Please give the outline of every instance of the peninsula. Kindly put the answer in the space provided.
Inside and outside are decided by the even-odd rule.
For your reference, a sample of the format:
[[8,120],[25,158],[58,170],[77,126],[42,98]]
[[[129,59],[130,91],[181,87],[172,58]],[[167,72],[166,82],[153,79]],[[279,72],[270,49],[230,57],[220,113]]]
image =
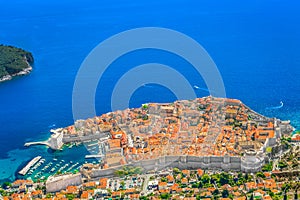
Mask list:
[[53,149],[60,149],[64,144],[73,143],[81,143],[85,144],[90,153],[86,158],[97,158],[101,160],[100,164],[89,165],[83,173],[89,178],[94,178],[105,175],[111,175],[115,169],[125,165],[130,166],[141,167],[147,170],[162,169],[168,166],[191,169],[210,169],[242,171],[247,172],[258,172],[267,161],[269,152],[275,154],[281,151],[281,138],[285,135],[290,135],[294,130],[289,121],[284,121],[274,118],[268,118],[253,111],[239,100],[220,98],[210,96],[191,100],[181,100],[171,103],[158,104],[154,103],[145,104],[138,108],[112,112],[96,117],[84,120],[77,120],[74,125],[54,130],[47,144]]
[[[37,157],[28,163],[19,173],[26,179],[17,180],[7,189],[2,191],[3,196],[18,197],[46,198],[53,197],[60,199],[93,199],[151,199],[155,197],[162,199],[182,199],[187,196],[193,199],[219,199],[227,197],[231,199],[249,199],[258,196],[264,199],[290,197],[297,197],[299,170],[299,134],[290,137],[294,130],[289,121],[282,121],[278,119],[266,117],[252,110],[239,100],[212,97],[212,96],[190,100],[181,100],[170,103],[152,103],[144,104],[139,108],[135,108],[112,112],[84,120],[77,120],[73,125],[63,128],[52,130],[52,134],[48,141],[34,144],[44,144],[53,149],[60,149],[65,146],[77,148],[75,144],[84,144],[91,154],[85,156],[85,163],[67,163],[56,159],[46,165],[45,160]],[[44,175],[47,170],[49,177]],[[24,188],[30,188],[27,193]],[[31,180],[31,173],[35,174]],[[94,161],[88,162],[93,157]],[[32,182],[38,180],[36,184]]]
[[11,80],[13,77],[18,76],[26,75],[32,71],[32,67],[31,65],[34,61],[33,57],[31,53],[19,48],[11,46],[0,45],[0,82]]

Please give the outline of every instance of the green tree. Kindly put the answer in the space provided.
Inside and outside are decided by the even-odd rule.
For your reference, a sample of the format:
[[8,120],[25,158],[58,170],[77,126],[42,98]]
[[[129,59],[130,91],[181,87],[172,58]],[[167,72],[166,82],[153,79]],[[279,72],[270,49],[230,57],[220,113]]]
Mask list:
[[121,192],[121,199],[124,199],[125,195],[125,193],[123,192]]
[[229,195],[229,191],[226,189],[225,188],[222,192],[222,196],[223,198],[227,198]]
[[167,182],[168,181],[166,177],[162,177],[161,180],[163,182]]
[[222,185],[228,184],[229,182],[229,174],[224,172],[223,171],[220,175],[220,179],[219,183]]
[[291,184],[287,182],[288,183],[284,183],[282,186],[282,191],[287,191],[291,188]]
[[149,200],[149,197],[144,196],[140,196],[139,199],[142,200]]
[[211,183],[219,183],[220,179],[220,174],[214,174],[212,175],[211,175],[210,179],[211,177]]
[[143,107],[141,108],[145,110],[148,109],[149,105],[148,107],[148,104],[144,104],[141,106]]
[[125,182],[122,180],[120,183],[120,184],[122,187],[123,190],[125,187]]
[[182,172],[177,168],[173,168],[173,173],[177,175],[178,174]]
[[285,200],[289,199],[287,197],[287,193],[285,191],[284,196],[283,200],[284,199]]
[[212,194],[215,196],[219,195],[220,193],[221,192],[217,189],[215,189]]
[[265,178],[265,176],[263,172],[258,172],[257,171],[256,176],[261,178]]
[[160,198],[163,199],[168,199],[172,196],[168,193],[162,193],[161,195],[160,193]]
[[109,187],[107,190],[109,196],[111,196],[112,192],[112,191]]
[[199,188],[200,184],[198,181],[197,183],[193,183],[192,186],[192,188]]
[[250,200],[254,200],[254,197],[253,192],[250,197]]
[[2,188],[6,189],[7,188],[12,186],[13,185],[9,182],[5,182],[2,184]]
[[287,164],[285,162],[281,161],[279,161],[278,165],[280,169],[286,168],[287,166]]
[[62,174],[62,173],[59,169],[56,173],[56,175],[58,175]]
[[272,171],[273,163],[274,162],[268,162],[270,163],[266,164],[262,167],[262,171],[266,172],[267,171]]
[[65,195],[68,200],[73,200],[76,196],[73,194],[67,194]]
[[46,196],[46,198],[52,198],[54,196],[50,193],[47,193]]
[[12,75],[18,73],[27,68],[28,68],[28,63],[33,63],[33,57],[31,53],[26,51],[22,49],[11,46],[8,46],[0,45],[0,80],[3,76],[8,75]]
[[141,167],[135,167],[134,170],[134,174],[141,174],[143,170],[142,169]]
[[204,183],[204,188],[209,188],[214,186],[214,185],[210,183],[206,183],[205,185]]
[[208,174],[204,174],[201,178],[201,182],[204,184],[205,184],[209,183],[210,179],[210,176]]

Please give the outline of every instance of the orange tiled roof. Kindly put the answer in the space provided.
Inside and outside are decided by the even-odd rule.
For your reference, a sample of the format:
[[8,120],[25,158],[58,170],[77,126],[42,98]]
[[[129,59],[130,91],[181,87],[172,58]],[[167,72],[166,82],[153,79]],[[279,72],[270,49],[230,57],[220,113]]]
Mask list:
[[84,183],[83,186],[86,187],[95,187],[96,185],[96,183],[94,182],[86,182],[88,183]]
[[236,197],[232,200],[246,200],[246,197],[244,196],[240,197]]
[[264,198],[262,199],[267,200],[272,200],[272,198],[268,195],[262,197]]
[[245,184],[248,190],[249,189],[250,190],[251,189],[255,189],[256,187],[256,183],[254,182],[249,182],[245,183]]
[[168,179],[168,182],[170,182],[174,181],[174,177],[172,175],[168,175],[166,178]]
[[212,187],[208,188],[207,187],[207,191],[212,192],[216,190],[216,188]]
[[201,176],[205,173],[204,172],[202,169],[198,169],[197,172],[198,175]]
[[184,178],[180,181],[184,184],[187,184],[188,183],[188,179],[186,178]]
[[89,197],[89,193],[87,191],[83,191],[83,193],[81,195],[81,199],[88,199]]
[[66,193],[71,194],[77,193],[78,191],[78,187],[76,186],[68,186],[66,189]]
[[102,178],[99,180],[99,184],[98,188],[103,189],[104,189],[108,186],[107,185],[108,178]]
[[31,195],[35,196],[44,194],[43,193],[42,190],[34,190],[36,191],[32,191],[31,194]]
[[171,190],[174,191],[180,186],[176,183],[174,184],[170,187]]
[[187,175],[191,172],[188,170],[182,170],[182,173],[186,175]]
[[162,186],[167,186],[167,183],[165,182],[159,182],[159,184],[157,185]]
[[300,134],[297,134],[295,135],[291,138],[293,142],[294,141],[300,141]]
[[120,148],[121,146],[121,139],[112,139],[108,140],[108,141],[110,148]]
[[32,180],[28,180],[20,179],[15,181],[14,180],[13,185],[29,184],[33,184],[33,181]]

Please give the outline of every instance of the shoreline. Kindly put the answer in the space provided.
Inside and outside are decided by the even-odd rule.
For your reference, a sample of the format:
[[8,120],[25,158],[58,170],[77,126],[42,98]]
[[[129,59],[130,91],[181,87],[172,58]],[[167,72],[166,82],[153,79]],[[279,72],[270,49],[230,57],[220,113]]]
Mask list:
[[27,63],[28,67],[17,73],[10,75],[5,75],[4,77],[0,78],[0,83],[1,83],[12,80],[14,78],[24,76],[30,74],[33,69],[33,68],[29,63],[25,57],[25,62]]

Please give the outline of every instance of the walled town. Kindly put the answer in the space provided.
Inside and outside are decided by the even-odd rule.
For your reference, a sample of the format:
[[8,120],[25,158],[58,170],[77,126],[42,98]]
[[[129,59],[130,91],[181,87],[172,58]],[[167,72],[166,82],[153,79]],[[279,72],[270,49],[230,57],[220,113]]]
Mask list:
[[[276,199],[287,198],[291,199],[298,197],[299,179],[299,133],[295,132],[289,121],[284,121],[274,118],[268,118],[257,113],[238,100],[232,99],[217,98],[211,96],[192,100],[180,100],[173,103],[152,103],[144,104],[139,108],[135,108],[112,112],[84,120],[78,120],[70,126],[53,130],[50,139],[43,143],[56,150],[70,144],[84,144],[90,153],[86,158],[95,158],[97,162],[83,164],[77,167],[78,171],[59,173],[54,174],[41,181],[34,181],[30,179],[20,179],[2,186],[1,195],[6,199],[214,199]],[[34,167],[41,157],[37,157],[28,163],[19,173],[24,175]]]

